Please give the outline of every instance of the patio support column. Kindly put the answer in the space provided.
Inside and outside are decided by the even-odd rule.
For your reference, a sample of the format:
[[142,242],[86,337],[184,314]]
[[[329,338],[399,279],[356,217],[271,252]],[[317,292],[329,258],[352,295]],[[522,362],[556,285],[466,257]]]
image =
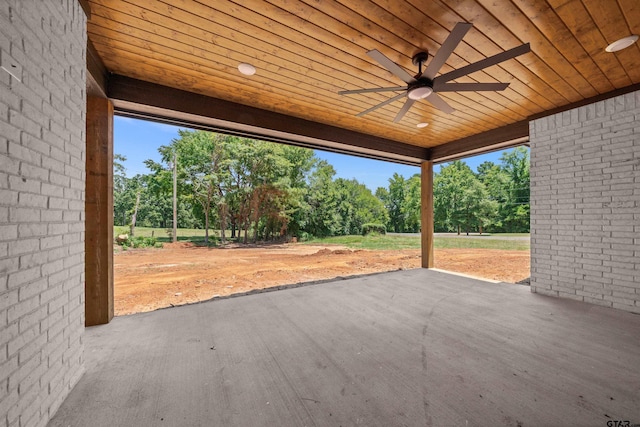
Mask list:
[[109,99],[95,96],[87,96],[86,153],[85,233],[85,325],[89,326],[108,323],[114,317],[113,246],[113,105]]
[[433,161],[425,161],[421,163],[421,242],[422,268],[434,268],[434,232],[433,177]]

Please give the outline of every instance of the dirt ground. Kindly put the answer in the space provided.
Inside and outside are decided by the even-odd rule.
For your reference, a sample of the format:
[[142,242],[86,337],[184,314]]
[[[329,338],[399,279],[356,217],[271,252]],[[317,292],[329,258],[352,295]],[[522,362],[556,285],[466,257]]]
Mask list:
[[[416,268],[420,268],[420,250],[373,251],[369,250],[353,250],[339,246],[316,246],[291,243],[286,244],[245,247],[207,248],[179,242],[174,244],[165,244],[163,249],[136,249],[114,254],[115,296],[115,314],[121,315],[154,310],[160,308],[206,300],[218,296],[223,296],[276,286],[380,272]],[[519,251],[456,249],[441,249],[435,251],[435,268],[458,272],[484,278],[513,283],[529,277],[529,251]]]

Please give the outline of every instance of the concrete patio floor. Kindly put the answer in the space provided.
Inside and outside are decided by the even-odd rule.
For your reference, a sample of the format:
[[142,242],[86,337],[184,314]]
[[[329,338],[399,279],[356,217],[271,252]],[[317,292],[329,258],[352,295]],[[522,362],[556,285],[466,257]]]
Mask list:
[[640,424],[640,315],[532,294],[526,286],[490,283],[435,271],[420,269],[381,274],[222,300],[115,318],[110,324],[86,329],[85,341],[86,373],[48,426],[383,426],[608,426],[607,421],[622,420]]

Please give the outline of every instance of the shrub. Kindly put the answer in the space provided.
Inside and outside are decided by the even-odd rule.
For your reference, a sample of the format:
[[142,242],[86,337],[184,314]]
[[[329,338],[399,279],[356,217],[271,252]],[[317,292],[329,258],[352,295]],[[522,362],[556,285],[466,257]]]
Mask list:
[[149,237],[137,236],[139,237],[129,238],[119,243],[125,250],[128,248],[144,248],[149,247],[158,248],[162,248],[162,243],[158,242],[155,237]]
[[132,245],[130,245],[134,248],[155,247],[156,247],[156,245],[157,241],[155,237],[145,237],[139,236],[141,237],[135,237],[132,239]]
[[377,234],[386,234],[386,228],[384,224],[372,223],[367,223],[362,225],[362,236],[374,233]]
[[300,232],[298,237],[298,241],[301,242],[312,240],[313,236],[306,232]]

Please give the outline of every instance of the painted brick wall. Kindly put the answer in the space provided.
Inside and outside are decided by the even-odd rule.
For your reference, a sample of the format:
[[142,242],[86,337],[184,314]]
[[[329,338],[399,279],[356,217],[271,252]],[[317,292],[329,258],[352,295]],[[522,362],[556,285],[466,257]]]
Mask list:
[[83,373],[84,289],[84,253],[85,123],[86,96],[85,80],[86,18],[77,0],[2,0],[0,4],[0,49],[22,64],[21,83],[0,69],[0,426],[44,426]]
[[614,308],[640,313],[640,92],[635,92],[533,121],[530,125],[531,153],[531,288],[533,292],[573,299]]

